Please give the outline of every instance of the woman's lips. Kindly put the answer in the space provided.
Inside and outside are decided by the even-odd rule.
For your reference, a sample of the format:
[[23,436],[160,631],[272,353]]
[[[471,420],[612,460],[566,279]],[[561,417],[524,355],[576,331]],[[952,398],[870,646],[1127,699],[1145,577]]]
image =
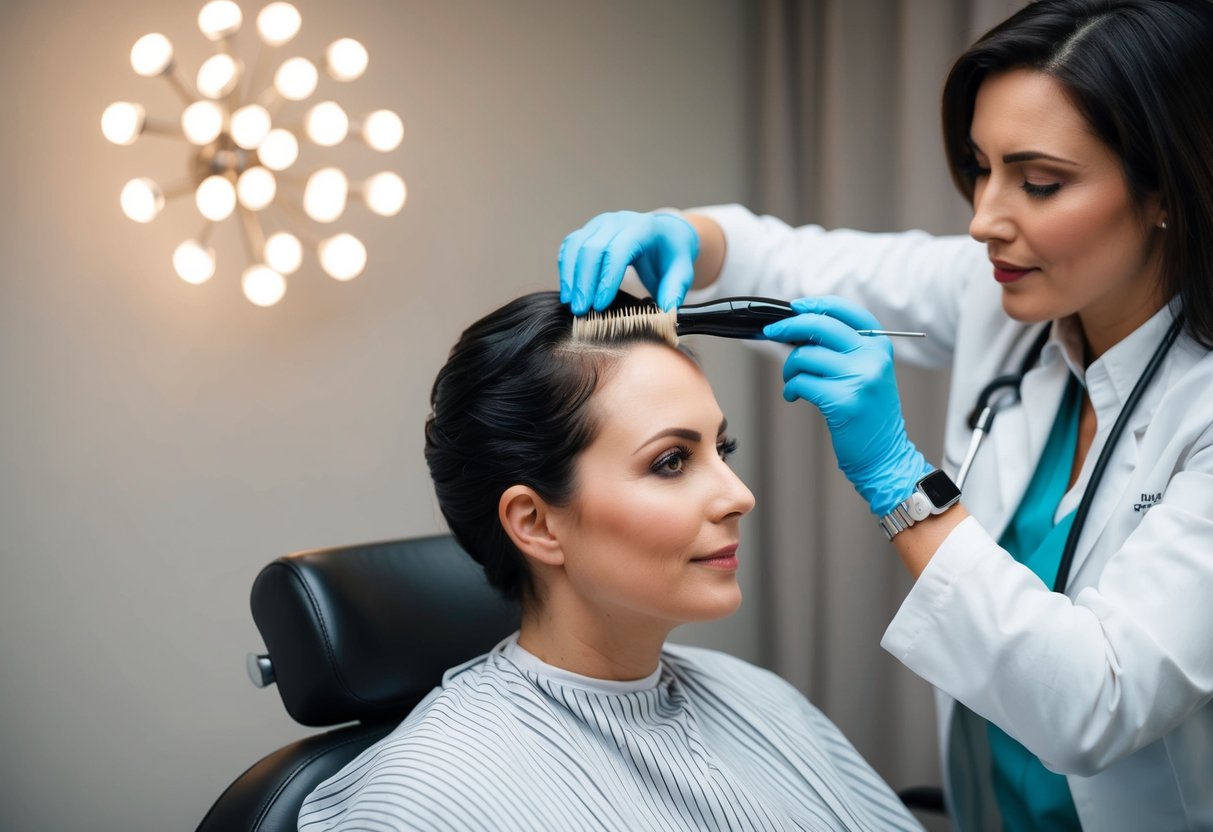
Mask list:
[[713,554],[693,559],[692,562],[712,568],[727,571],[736,570],[739,565],[736,552],[739,546],[735,544],[727,547]]
[[1004,284],[1015,282],[1033,270],[1033,269],[1021,267],[998,261],[992,261],[994,268],[994,276],[997,282]]

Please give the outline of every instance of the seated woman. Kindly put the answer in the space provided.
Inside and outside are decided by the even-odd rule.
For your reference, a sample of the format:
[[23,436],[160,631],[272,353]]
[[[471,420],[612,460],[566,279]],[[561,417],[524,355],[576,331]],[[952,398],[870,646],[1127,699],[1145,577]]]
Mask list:
[[[311,793],[300,812],[299,830],[676,830],[807,829],[888,830],[920,828],[888,787],[826,718],[785,681],[748,663],[711,650],[665,644],[679,623],[727,617],[741,604],[737,571],[740,519],[753,507],[754,497],[724,461],[735,447],[711,388],[692,357],[643,328],[592,342],[573,339],[571,314],[552,291],[518,298],[465,330],[435,382],[425,448],[440,507],[456,539],[484,568],[492,585],[522,602],[522,628],[487,654],[448,671],[441,684],[397,729]],[[640,303],[624,296],[614,307]]]

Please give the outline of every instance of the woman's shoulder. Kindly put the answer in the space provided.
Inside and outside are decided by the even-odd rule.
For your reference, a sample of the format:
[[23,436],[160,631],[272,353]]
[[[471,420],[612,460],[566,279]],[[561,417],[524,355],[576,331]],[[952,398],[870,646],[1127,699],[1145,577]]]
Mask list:
[[[528,708],[512,688],[527,689],[505,663],[493,661],[491,652],[449,670],[440,685],[421,701],[397,728],[363,752],[335,776],[314,790],[301,809],[300,830],[342,829],[369,810],[400,820],[401,828],[460,828],[461,823],[449,822],[453,805],[474,813],[486,804],[485,791],[497,794],[518,787],[519,759],[515,752],[524,740],[519,731],[518,708]],[[432,827],[425,818],[445,820]],[[312,816],[327,820],[308,825]]]

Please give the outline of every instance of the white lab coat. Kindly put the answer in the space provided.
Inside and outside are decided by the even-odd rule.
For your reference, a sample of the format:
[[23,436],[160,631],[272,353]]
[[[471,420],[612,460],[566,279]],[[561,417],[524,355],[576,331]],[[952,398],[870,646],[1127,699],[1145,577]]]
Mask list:
[[[962,501],[972,515],[948,536],[906,598],[882,640],[883,647],[936,688],[947,787],[959,818],[992,817],[989,796],[974,786],[987,766],[950,730],[956,701],[999,726],[1067,779],[1083,826],[1091,830],[1213,829],[1213,355],[1182,334],[1131,418],[1097,493],[1077,548],[1066,595],[1055,594],[996,544],[1035,471],[1070,372],[1084,376],[1099,426],[1079,480],[1058,509],[1059,518],[1076,507],[1118,412],[1173,317],[1164,309],[1083,371],[1072,321],[1061,321],[1022,386],[1022,403],[1002,409],[969,474]],[[995,376],[1016,371],[1037,330],[1007,318],[983,246],[966,237],[935,237],[919,232],[880,235],[788,225],[733,205],[706,209],[725,229],[728,253],[719,282],[698,296],[761,295],[789,298],[825,293],[848,296],[870,309],[887,329],[926,331],[928,338],[897,340],[896,356],[910,363],[952,369],[942,467],[955,475],[972,436],[966,420],[982,387]]]

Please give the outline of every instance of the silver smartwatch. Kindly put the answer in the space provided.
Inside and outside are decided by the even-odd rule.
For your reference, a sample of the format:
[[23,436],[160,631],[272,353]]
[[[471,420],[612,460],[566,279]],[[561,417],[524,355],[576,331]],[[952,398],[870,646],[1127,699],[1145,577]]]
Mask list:
[[889,513],[880,519],[879,524],[890,541],[901,531],[930,516],[938,515],[959,501],[961,494],[960,490],[946,473],[940,470],[936,470],[919,480],[911,496],[897,506]]

